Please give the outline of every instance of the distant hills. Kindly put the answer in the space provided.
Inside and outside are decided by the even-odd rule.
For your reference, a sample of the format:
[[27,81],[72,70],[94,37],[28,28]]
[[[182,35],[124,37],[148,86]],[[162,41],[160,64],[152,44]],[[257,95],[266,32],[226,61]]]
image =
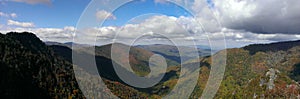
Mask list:
[[[184,62],[190,59],[192,55],[190,54],[199,54],[199,56],[204,57],[202,56],[207,56],[211,55],[211,50],[209,49],[202,49],[196,48],[185,46],[177,46],[168,45],[157,44],[153,45],[139,45],[135,47],[137,47],[145,49],[151,51],[156,54],[159,54],[167,58],[177,62],[180,63],[181,63],[181,58],[183,63]],[[179,51],[180,49],[181,51],[181,52]]]
[[85,44],[81,44],[70,42],[62,43],[50,41],[48,41],[44,42],[44,43],[49,46],[54,45],[65,46],[71,48],[73,47],[71,46],[84,47],[88,47],[92,45]]
[[[135,47],[134,46],[130,47],[130,53],[129,51],[130,56],[129,58],[131,66],[135,66],[137,67],[132,67],[134,71],[138,72],[142,75],[144,75],[151,71],[150,70],[148,66],[148,61],[151,56],[155,54],[157,54],[153,52],[139,47]],[[69,51],[71,51],[72,45],[75,46],[80,46],[78,47],[82,49],[77,50],[81,52],[85,50],[83,49],[88,49],[93,46],[83,45],[85,44],[70,43],[66,43],[50,42],[46,42],[46,44],[54,48],[55,52],[56,50],[59,55],[67,56],[70,58],[71,58],[72,53],[67,54],[69,55],[65,55],[66,53],[64,52]],[[108,45],[98,46],[94,46],[95,50],[96,57],[97,56],[99,56],[104,57],[110,59],[111,57],[111,50],[112,44],[106,44]],[[121,55],[127,53],[122,49],[129,48],[129,46],[121,43],[114,43],[114,45],[116,49],[114,52],[116,55],[120,55],[119,57],[124,59],[127,58],[123,55]],[[179,64],[179,62],[166,58],[169,67],[170,66],[178,66]],[[86,53],[88,53],[87,50]],[[69,59],[67,60],[71,60],[71,59]]]
[[[212,55],[211,54],[217,51],[211,51],[211,49],[209,47],[205,46],[177,46],[160,44],[156,44],[152,45],[139,45],[131,46],[132,50],[131,52],[136,52],[137,50],[135,49],[143,50],[145,50],[141,52],[151,52],[154,54],[158,54],[163,56],[170,62],[172,62],[169,64],[175,65],[179,65],[177,64],[181,62],[181,59],[183,59],[183,63],[191,58],[190,55],[196,53],[197,55],[198,53],[200,57]],[[93,46],[91,45],[81,44],[70,42],[65,43],[51,42],[47,41],[49,42],[44,42],[48,45],[54,45],[65,46],[71,48],[73,44],[73,46],[79,46],[84,47]],[[110,52],[105,52],[109,50],[112,44],[107,44],[109,45],[95,46],[98,50],[95,51],[101,51],[104,53],[101,54],[108,54],[105,56],[110,56]],[[115,43],[118,47],[128,47],[128,45],[120,43]],[[182,51],[182,53],[180,53],[179,49],[183,50]],[[192,52],[192,51],[197,50],[196,52]],[[121,49],[123,48],[119,48]]]
[[266,52],[270,51],[274,52],[279,51],[286,51],[296,46],[299,46],[300,44],[300,40],[296,41],[287,41],[278,43],[262,44],[254,44],[243,47],[245,50],[249,50],[250,54],[254,54],[258,52]]
[[[95,57],[98,70],[101,76],[105,79],[112,81],[118,82],[125,85],[127,84],[120,80],[120,79],[115,72],[112,63],[115,61],[113,61],[110,56],[112,43],[108,45],[100,46],[96,46],[95,49]],[[131,47],[130,53],[129,54],[133,57],[130,57],[130,59],[131,67],[136,74],[142,76],[148,74],[149,71],[150,73],[150,70],[148,66],[148,60],[153,53],[149,51],[139,48],[135,47]],[[163,78],[160,84],[157,85],[151,88],[142,89],[138,88],[133,88],[140,91],[142,95],[144,94],[148,94],[148,95],[152,94],[155,95],[150,97],[156,97],[155,93],[165,94],[165,92],[159,88],[158,90],[157,87],[162,87],[165,82],[165,81],[169,81],[178,78],[178,76],[177,72],[180,70],[177,62],[172,61],[167,59],[168,69],[166,74]],[[72,53],[72,49],[69,48],[69,47],[57,45],[51,45],[50,47],[54,50],[57,55],[60,55],[70,62],[72,61],[71,57]],[[116,54],[121,56],[117,56],[124,59],[125,57],[121,55],[125,53],[121,50],[125,48],[123,47],[129,47],[126,45],[118,43],[117,42],[114,46],[116,47]],[[75,50],[76,53],[83,55],[83,54],[87,55],[91,55],[88,51],[84,51],[85,48],[83,48],[79,50]],[[87,71],[89,71],[89,68],[84,66],[79,66]],[[92,72],[88,72],[92,75],[96,75],[96,74]],[[121,63],[118,66],[122,67]],[[128,71],[125,68],[124,71]],[[168,89],[170,88],[166,88],[164,90]],[[79,64],[74,64],[77,65]]]
[[[86,46],[79,44],[73,44],[82,47],[82,49],[71,49],[72,43],[64,44],[53,42],[43,42],[33,34],[28,32],[20,33],[11,32],[6,34],[0,34],[0,96],[5,99],[26,98],[77,98],[91,98],[95,97],[102,98],[112,98],[110,94],[106,94],[108,89],[115,95],[123,99],[133,98],[152,99],[160,98],[169,93],[176,84],[180,74],[180,59],[178,50],[175,46],[167,45],[141,45],[131,47],[129,61],[130,59],[131,67],[135,73],[141,76],[147,75],[150,71],[148,64],[149,57],[155,54],[160,54],[166,58],[168,64],[167,73],[159,84],[149,88],[136,88],[128,85],[121,80],[116,74],[112,65],[115,61],[111,59],[111,44],[95,47],[95,57],[98,70],[107,87],[98,85],[99,80],[95,79],[97,75],[95,72],[90,72],[88,65],[82,64],[72,64],[72,50],[75,54],[88,55],[92,55],[87,49],[92,46]],[[215,98],[223,98],[228,99],[235,98],[239,99],[248,98],[296,98],[300,97],[300,56],[300,41],[289,41],[267,44],[257,44],[246,46],[241,48],[225,49],[220,52],[227,51],[227,56],[226,69],[223,80]],[[205,88],[212,66],[213,61],[211,57],[215,55],[209,55],[210,51],[199,49],[199,56],[204,56],[197,59],[185,60],[184,64],[196,64],[200,63],[200,68],[198,82],[190,98],[199,98]],[[119,43],[115,43],[116,50],[112,50],[122,59],[127,58],[122,55],[124,53],[122,49],[129,46]],[[83,94],[79,88],[77,80],[81,81],[88,80],[85,86],[90,86],[87,93]],[[73,70],[75,67],[80,69],[84,77],[75,78]],[[190,47],[184,47],[187,53],[184,53],[182,57],[188,57]],[[94,94],[90,91],[99,91],[99,94]],[[122,68],[122,63],[115,63],[120,67]],[[129,71],[124,68],[125,73]]]

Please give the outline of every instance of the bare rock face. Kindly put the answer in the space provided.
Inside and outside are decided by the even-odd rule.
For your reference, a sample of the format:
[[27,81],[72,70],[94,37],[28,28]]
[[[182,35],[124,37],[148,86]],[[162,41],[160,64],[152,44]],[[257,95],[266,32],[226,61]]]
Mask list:
[[268,72],[267,71],[266,76],[270,77],[269,78],[269,82],[267,84],[267,89],[272,90],[275,86],[274,81],[276,80],[277,76],[277,75],[275,74],[280,73],[277,69],[270,68]]

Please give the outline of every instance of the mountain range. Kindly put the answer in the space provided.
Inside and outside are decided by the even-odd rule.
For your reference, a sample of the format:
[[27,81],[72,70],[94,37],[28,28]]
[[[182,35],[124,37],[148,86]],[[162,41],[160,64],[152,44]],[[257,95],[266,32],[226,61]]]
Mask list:
[[[222,82],[216,94],[215,98],[235,98],[239,99],[246,98],[300,98],[300,86],[298,82],[300,81],[300,41],[290,41],[267,44],[256,44],[250,45],[240,48],[224,49],[210,56],[210,49],[202,50],[198,50],[200,59],[194,59],[181,61],[179,54],[184,54],[180,57],[188,57],[189,53],[190,47],[183,47],[186,53],[180,53],[177,47],[169,45],[147,45],[131,46],[129,54],[129,62],[134,73],[140,76],[145,76],[149,74],[150,70],[148,60],[153,54],[158,54],[166,58],[167,64],[167,69],[166,74],[160,82],[154,86],[149,88],[137,88],[124,83],[117,75],[113,67],[113,62],[126,72],[130,72],[124,68],[122,63],[118,63],[111,58],[111,52],[116,53],[120,59],[125,59],[123,49],[130,46],[119,43],[114,44],[116,50],[111,49],[112,44],[100,46],[93,46],[95,49],[95,58],[98,72],[91,72],[86,64],[72,64],[72,53],[83,55],[94,55],[87,50],[91,47],[83,45],[81,49],[72,49],[71,45],[81,45],[72,43],[65,44],[53,42],[43,42],[32,33],[25,32],[21,33],[10,32],[5,34],[0,34],[0,68],[1,72],[0,91],[0,96],[6,98],[12,99],[17,98],[105,98],[112,98],[112,95],[106,94],[108,89],[115,95],[122,99],[133,98],[160,98],[168,94],[174,87],[179,79],[181,68],[181,63],[186,64],[200,64],[200,70],[197,84],[192,94],[189,98],[199,98],[207,84],[213,62],[212,58],[220,52],[227,52],[226,68]],[[83,93],[80,89],[77,81],[82,81],[88,79],[86,86],[92,86],[87,92]],[[84,77],[75,78],[74,68],[80,68],[82,74],[87,75]],[[95,79],[99,73],[107,87],[98,85],[99,79]],[[93,90],[98,90],[99,94],[93,94]]]

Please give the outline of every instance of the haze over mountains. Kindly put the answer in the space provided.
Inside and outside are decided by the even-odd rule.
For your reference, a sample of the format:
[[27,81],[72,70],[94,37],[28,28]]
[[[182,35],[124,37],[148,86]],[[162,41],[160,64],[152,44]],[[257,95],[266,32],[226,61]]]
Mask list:
[[[102,46],[95,46],[95,57],[98,71],[108,88],[96,84],[100,81],[96,80],[97,73],[93,72],[89,72],[87,65],[79,64],[72,64],[72,50],[69,44],[52,43],[47,45],[31,33],[23,32],[25,33],[14,33],[0,34],[0,57],[2,58],[0,61],[1,67],[0,96],[7,98],[83,98],[85,97],[90,98],[94,97],[103,98],[110,98],[113,96],[107,93],[108,89],[115,95],[123,99],[132,98],[160,98],[170,93],[170,92],[178,82],[181,68],[179,58],[178,51],[174,46],[166,45],[158,45],[136,46],[131,47],[130,54],[131,67],[135,74],[142,76],[147,75],[150,71],[148,64],[149,57],[154,54],[160,54],[166,58],[168,66],[166,74],[158,84],[149,88],[138,88],[130,86],[123,82],[116,74],[112,65],[115,61],[111,59],[111,44]],[[219,52],[227,52],[227,60],[226,69],[223,80],[215,98],[296,98],[300,96],[300,73],[299,69],[300,59],[300,41],[288,41],[269,44],[256,44],[240,48],[226,49]],[[206,85],[210,72],[213,61],[211,57],[217,54],[211,55],[209,50],[199,50],[201,58],[197,59],[187,60],[182,64],[200,64],[200,69],[198,82],[190,98],[196,98],[200,97]],[[90,91],[98,90],[99,94],[92,94],[92,92],[82,93],[78,86],[78,81],[82,81],[89,78],[87,85],[91,86]],[[73,68],[80,68],[86,76],[76,80],[74,75]],[[122,49],[129,46],[122,44],[116,44],[119,57],[123,60]],[[84,49],[75,49],[74,53],[85,55],[91,55],[88,51],[84,50],[88,46],[82,46]],[[123,64],[117,63],[121,68]],[[187,55],[182,57],[188,57],[188,53],[184,53]],[[185,47],[188,52],[189,47]]]
[[195,54],[195,53],[202,57],[205,56],[211,55],[211,51],[208,47],[208,49],[203,49],[195,47],[183,46],[177,46],[168,45],[157,44],[153,45],[137,45],[136,47],[142,48],[153,52],[157,54],[159,54],[169,59],[171,59],[179,63],[181,62],[181,59],[183,59],[182,62],[188,61],[186,60],[190,58],[188,57],[192,55],[190,54]]
[[[155,53],[153,54],[158,54],[163,56],[165,57],[169,57],[166,59],[170,59],[179,63],[180,63],[181,59],[180,58],[180,53],[181,55],[182,56],[187,57],[194,52],[192,52],[193,50],[197,50],[195,53],[198,53],[200,57],[201,56],[207,56],[212,54],[213,53],[218,52],[214,50],[213,51],[207,46],[200,46],[202,45],[194,46],[179,46],[177,47],[172,45],[162,44],[155,44],[151,45],[151,44],[149,45],[137,45],[131,46],[134,48],[132,49],[141,48],[144,50],[145,50]],[[70,42],[63,43],[47,41],[48,42],[44,42],[48,45],[55,45],[66,46],[70,48],[72,48],[72,46],[83,46],[81,47],[95,46],[93,45],[81,44]],[[100,45],[102,46],[95,45],[99,48],[100,47],[111,47],[112,44],[109,44],[105,45]],[[116,43],[116,44],[120,44],[124,46],[130,46],[125,44],[120,43]],[[181,54],[179,50],[183,50],[181,52]],[[185,58],[183,59],[187,59],[189,58]],[[183,60],[186,61],[188,60]]]

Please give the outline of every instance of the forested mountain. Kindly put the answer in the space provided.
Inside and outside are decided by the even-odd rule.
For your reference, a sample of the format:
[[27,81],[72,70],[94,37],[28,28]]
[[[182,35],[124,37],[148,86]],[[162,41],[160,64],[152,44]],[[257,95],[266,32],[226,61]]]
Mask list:
[[[149,88],[138,88],[132,87],[128,85],[121,80],[120,79],[115,72],[113,66],[113,60],[111,60],[110,54],[111,44],[108,45],[101,46],[99,47],[95,46],[95,57],[98,70],[101,77],[110,82],[104,82],[107,84],[112,85],[108,88],[113,89],[115,89],[115,86],[122,85],[123,85],[124,88],[133,90],[132,91],[132,92],[137,91],[137,96],[158,97],[159,97],[165,94],[169,91],[170,91],[170,87],[172,87],[175,85],[169,85],[166,82],[176,82],[176,78],[178,78],[178,73],[176,73],[180,70],[179,66],[175,65],[168,65],[168,69],[166,74],[163,78],[161,82],[157,85],[153,87]],[[129,60],[134,60],[140,64],[142,64],[143,67],[134,63],[131,65],[134,71],[134,67],[135,68],[144,74],[145,74],[142,68],[149,68],[147,64],[142,62],[146,62],[153,53],[143,49],[139,48],[132,47],[130,53],[131,54],[133,59]],[[51,45],[50,47],[54,50],[57,55],[60,55],[69,61],[72,61],[72,51],[69,47],[57,45]],[[115,94],[120,97],[124,97],[124,93],[125,93],[129,94],[128,90],[114,90],[116,91],[111,91]],[[92,55],[87,51],[84,50],[87,48],[81,48],[83,49],[78,49],[73,52],[79,54],[84,55]],[[117,44],[113,46],[116,46],[117,50],[122,50],[124,47],[128,47],[127,45],[121,44]],[[78,65],[87,71],[91,71],[87,67]],[[92,73],[94,72],[89,72],[89,75],[94,76],[98,75],[94,73]],[[118,54],[123,54],[123,52],[122,51],[118,51]],[[111,82],[116,82],[119,84],[113,83],[108,83]],[[119,63],[118,66],[122,67]],[[128,71],[125,68],[124,71]],[[165,87],[165,85],[168,85],[168,87]],[[124,56],[120,56],[118,57],[122,57]],[[138,74],[138,72],[135,73]],[[163,89],[161,88],[164,87]]]
[[[226,69],[223,81],[218,92],[217,93],[215,98],[224,98],[222,97],[231,98],[257,98],[261,97],[268,98],[285,98],[289,97],[294,98],[299,96],[300,88],[298,82],[300,78],[299,67],[300,59],[300,46],[299,41],[292,41],[288,42],[283,42],[268,44],[261,44],[250,45],[242,48],[238,48],[222,50],[227,52],[227,62]],[[199,75],[199,80],[197,86],[196,86],[192,95],[190,98],[200,97],[202,92],[206,85],[207,80],[209,76],[211,65],[211,56],[207,56],[187,63],[185,64],[193,64],[198,61],[201,65],[201,69]],[[176,77],[169,80],[164,81],[163,87],[164,86],[172,85],[165,92],[171,91],[173,83],[174,85],[178,79]],[[151,93],[146,91],[146,94],[155,95],[162,95],[164,94]],[[108,49],[97,50],[100,52],[107,51]],[[162,87],[155,87],[158,91],[162,89]],[[178,69],[174,69],[177,73],[177,77],[179,74]],[[137,89],[141,92],[145,94],[145,91]],[[283,48],[279,46],[286,46]],[[110,48],[108,47],[101,47],[104,48]]]
[[[54,98],[59,99],[66,98],[81,99],[86,97],[89,98],[111,98],[111,95],[103,94],[107,91],[106,87],[98,85],[98,81],[95,76],[82,68],[80,72],[86,75],[85,77],[80,77],[76,79],[80,81],[87,79],[90,81],[87,86],[93,86],[94,90],[98,90],[99,92],[97,95],[95,94],[86,93],[84,97],[77,83],[71,62],[70,57],[72,54],[72,50],[67,47],[61,46],[48,46],[33,34],[28,32],[18,33],[11,32],[6,34],[0,34],[0,52],[1,59],[0,64],[1,71],[0,92],[0,96],[3,98],[14,99],[18,98],[33,99],[49,99]],[[112,73],[113,69],[111,65],[106,66],[108,67],[100,67],[99,69],[105,78],[102,79],[106,84],[118,97],[122,98],[137,97],[142,98],[146,98],[147,94],[139,92],[135,89],[123,84],[118,82],[118,77]],[[111,64],[111,60],[104,57],[97,57],[99,63],[104,63]],[[120,90],[125,90],[121,94]],[[80,67],[73,65],[76,67],[80,69]]]
[[[111,51],[111,44],[103,46],[99,46],[95,47],[95,54],[96,64],[100,75],[108,88],[98,85],[99,79],[95,79],[97,74],[89,71],[87,67],[79,64],[72,64],[72,50],[69,45],[52,44],[48,46],[44,43],[32,33],[15,33],[13,32],[5,34],[0,34],[0,94],[1,97],[10,99],[21,98],[33,98],[37,99],[52,98],[112,98],[113,95],[105,94],[109,89],[115,95],[123,99],[132,98],[160,98],[169,93],[177,83],[181,68],[179,64],[166,57],[169,65],[167,72],[162,81],[158,84],[150,88],[136,88],[128,85],[120,80],[116,74],[112,65],[115,61],[111,59],[110,55]],[[300,86],[298,82],[300,81],[300,41],[290,41],[268,44],[260,44],[250,45],[242,48],[226,49],[219,52],[227,52],[226,68],[223,80],[215,98],[279,98],[296,98],[300,97]],[[214,55],[191,60],[184,64],[201,64],[201,68],[199,74],[198,82],[190,98],[196,98],[200,97],[206,85],[212,66],[212,58]],[[149,71],[148,58],[155,53],[144,49],[141,47],[132,47],[130,51],[130,61],[132,61],[132,67],[137,74],[146,75]],[[78,85],[73,70],[74,67],[79,68],[85,76],[77,78],[78,81],[88,80],[85,86],[90,86],[84,96]],[[76,54],[92,55],[87,51],[85,46],[81,49],[73,49]],[[122,49],[129,46],[122,44],[116,44],[120,59],[125,57],[122,56]],[[98,91],[98,94],[93,94],[94,89]],[[116,64],[121,67],[123,64]]]
[[[267,44],[260,44],[250,45],[242,48],[226,49],[227,55],[226,69],[223,80],[215,98],[299,98],[300,90],[299,82],[300,74],[299,69],[300,57],[300,41],[291,41],[287,42],[283,42]],[[210,56],[199,60],[194,60],[202,64],[200,76],[197,89],[196,87],[192,97],[199,97],[204,87],[208,77],[212,61]]]
[[[150,62],[148,62],[151,56],[155,54],[155,53],[152,52],[144,49],[132,46],[130,47],[129,56],[129,62],[131,65],[131,67],[135,73],[136,72],[139,75],[145,75],[149,73],[150,72],[149,63]],[[124,44],[118,43],[113,43],[115,44],[110,44],[102,46],[96,46],[95,49],[95,54],[98,56],[102,56],[107,58],[111,58],[111,53],[114,53],[114,55],[120,55],[118,56],[114,56],[120,58],[120,60],[125,60],[128,58],[123,55],[127,53],[123,50],[126,48],[129,48],[129,46]],[[168,58],[166,58],[167,63],[168,67],[173,66],[178,66],[179,64],[178,62],[171,60]],[[114,46],[114,50],[111,50],[112,45]]]
[[1,67],[0,65],[1,70],[0,93],[1,98],[13,98],[11,99],[20,98],[57,98],[84,98],[84,97],[79,89],[72,69],[72,65],[66,61],[54,55],[53,51],[48,48],[42,41],[33,34],[25,32],[23,33],[16,33],[12,32],[5,35],[0,34],[0,52],[1,61],[0,59]]

